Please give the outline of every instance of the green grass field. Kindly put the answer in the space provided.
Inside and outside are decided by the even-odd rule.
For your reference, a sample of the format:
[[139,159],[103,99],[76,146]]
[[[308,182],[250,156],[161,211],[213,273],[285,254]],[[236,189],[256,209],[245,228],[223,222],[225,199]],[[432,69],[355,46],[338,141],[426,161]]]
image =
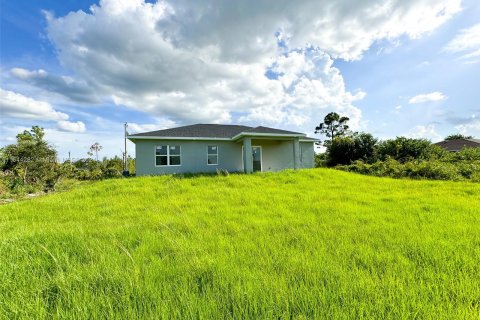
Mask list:
[[325,169],[312,169],[277,173],[183,178],[168,176],[110,180],[82,186],[74,190],[0,206],[0,318],[58,318],[81,319],[107,318],[128,319],[140,318],[217,319],[306,319],[315,318],[346,319],[379,318],[403,319],[480,318],[480,184],[462,182],[416,181],[369,177]]

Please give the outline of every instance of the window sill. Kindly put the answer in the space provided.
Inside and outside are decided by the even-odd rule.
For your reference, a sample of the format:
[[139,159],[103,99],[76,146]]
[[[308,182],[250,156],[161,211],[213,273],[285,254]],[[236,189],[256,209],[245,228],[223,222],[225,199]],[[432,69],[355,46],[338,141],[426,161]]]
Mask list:
[[155,165],[155,167],[179,167],[182,165]]

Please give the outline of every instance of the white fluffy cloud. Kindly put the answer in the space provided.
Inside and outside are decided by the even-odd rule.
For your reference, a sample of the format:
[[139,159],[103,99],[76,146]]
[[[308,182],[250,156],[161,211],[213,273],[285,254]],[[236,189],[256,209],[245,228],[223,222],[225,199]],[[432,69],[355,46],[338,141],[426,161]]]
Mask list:
[[52,75],[41,69],[33,71],[31,71],[21,68],[13,68],[10,73],[17,78],[39,87],[48,91],[60,94],[74,101],[86,103],[97,103],[99,100],[93,89],[86,85],[86,83],[75,80],[71,77]]
[[271,71],[278,75],[277,84],[281,85],[281,90],[279,94],[281,98],[270,104],[266,102],[251,111],[248,115],[240,117],[240,121],[255,122],[280,123],[288,123],[300,128],[306,125],[313,129],[312,119],[318,118],[320,113],[331,108],[342,114],[347,114],[351,119],[351,125],[356,128],[360,127],[361,111],[351,104],[355,101],[361,99],[366,95],[361,90],[353,94],[346,91],[344,81],[338,69],[332,66],[333,60],[325,53],[312,47],[293,51],[280,56],[272,62]]
[[461,59],[468,63],[473,63],[480,62],[480,22],[479,24],[474,25],[469,28],[462,30],[445,46],[444,50],[450,52],[457,53],[461,54]]
[[59,129],[64,131],[81,133],[86,130],[85,124],[81,121],[73,122],[68,121],[69,117],[67,114],[56,111],[50,103],[44,101],[40,101],[12,91],[5,90],[0,88],[0,113],[3,117],[7,117],[31,120],[50,121],[56,121]]
[[[257,61],[259,55],[269,56],[274,48],[270,41],[272,33],[276,30],[283,30],[292,47],[303,47],[307,42],[319,47],[335,58],[356,59],[377,39],[393,39],[404,34],[414,39],[438,27],[461,8],[461,0],[422,0],[362,1],[340,0],[327,2],[304,0],[295,1],[283,0],[274,1],[264,0],[246,0],[239,3],[228,1],[204,1],[181,0],[161,3],[162,10],[157,10],[158,15],[149,13],[149,17],[159,17],[158,29],[164,36],[181,46],[196,47],[212,46],[211,52],[223,60]],[[110,2],[101,2],[117,13],[126,11],[121,1]],[[142,4],[142,0],[128,1],[130,11],[139,11]]]
[[49,102],[39,101],[18,93],[6,90],[0,88],[0,107],[1,115],[5,117],[12,117],[25,119],[42,120],[51,120],[55,121],[66,120],[70,117],[67,114],[56,111]]
[[420,125],[416,126],[409,131],[406,135],[407,137],[416,138],[423,138],[432,140],[434,142],[439,141],[442,139],[441,135],[437,133],[435,125],[431,124],[429,125]]
[[86,127],[84,123],[80,121],[74,122],[64,120],[62,121],[58,121],[57,124],[58,128],[63,131],[79,133],[82,133],[86,131]]
[[164,121],[160,121],[154,124],[141,124],[129,122],[127,130],[130,134],[134,133],[138,133],[157,130],[165,129],[173,127],[177,124],[176,123],[172,121],[166,120]]
[[[96,142],[99,142],[103,148],[99,154],[99,157],[116,155],[122,157],[124,139],[121,130],[112,130],[113,126],[118,125],[118,122],[107,122],[108,128],[103,127],[81,133],[61,130],[57,127],[45,127],[45,140],[56,148],[60,160],[67,160],[70,152],[72,158],[76,159],[90,157],[87,153],[91,145]],[[15,142],[15,136],[25,130],[31,130],[31,123],[27,122],[23,124],[11,125],[7,123],[3,123],[0,117],[0,145],[7,145]],[[134,144],[127,141],[129,152],[133,152],[134,148]]]
[[366,94],[360,90],[353,93],[346,90],[342,75],[333,65],[333,59],[357,60],[377,40],[385,39],[392,40],[404,35],[415,38],[435,29],[460,9],[461,0],[426,0],[358,1],[342,0],[330,2],[300,0],[296,1],[194,1],[186,0],[146,3],[142,0],[101,0],[99,5],[92,5],[90,12],[76,11],[59,18],[47,13],[49,38],[57,49],[60,62],[75,74],[79,81],[36,71],[20,70],[12,71],[17,77],[41,88],[61,93],[77,101],[85,94],[87,98],[96,97],[111,99],[114,103],[147,112],[157,118],[174,123],[208,122],[225,123],[242,121],[312,130],[323,113],[330,111],[348,114],[354,128],[361,125],[361,111],[353,105]]
[[410,104],[416,104],[428,102],[432,102],[445,100],[447,98],[443,93],[436,91],[434,92],[422,94],[417,95],[411,98],[409,101]]
[[480,137],[480,118],[474,115],[472,115],[472,117],[465,123],[460,124],[454,127],[460,132],[460,133],[468,135],[472,135],[476,137]]

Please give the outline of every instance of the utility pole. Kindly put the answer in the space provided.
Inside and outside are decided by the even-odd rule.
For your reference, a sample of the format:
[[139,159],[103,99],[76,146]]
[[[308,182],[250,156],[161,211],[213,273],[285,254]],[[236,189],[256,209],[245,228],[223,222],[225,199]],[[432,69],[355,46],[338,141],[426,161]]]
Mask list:
[[124,124],[124,167],[123,174],[124,176],[128,176],[129,174],[128,167],[128,163],[127,146],[127,137],[128,133],[127,130],[128,124],[126,121]]

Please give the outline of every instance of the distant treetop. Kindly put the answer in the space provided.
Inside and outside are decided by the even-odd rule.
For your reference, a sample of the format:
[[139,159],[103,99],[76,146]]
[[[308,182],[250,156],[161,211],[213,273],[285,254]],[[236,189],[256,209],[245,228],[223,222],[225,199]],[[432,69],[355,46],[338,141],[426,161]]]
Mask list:
[[462,139],[473,139],[473,136],[468,136],[457,133],[455,134],[451,134],[446,137],[445,140],[449,140]]
[[326,146],[333,141],[335,137],[343,136],[348,133],[349,125],[348,127],[347,123],[350,119],[344,116],[341,116],[335,112],[329,112],[324,118],[324,122],[319,124],[315,129],[315,134],[322,134],[331,139],[329,142],[325,141],[324,144]]

